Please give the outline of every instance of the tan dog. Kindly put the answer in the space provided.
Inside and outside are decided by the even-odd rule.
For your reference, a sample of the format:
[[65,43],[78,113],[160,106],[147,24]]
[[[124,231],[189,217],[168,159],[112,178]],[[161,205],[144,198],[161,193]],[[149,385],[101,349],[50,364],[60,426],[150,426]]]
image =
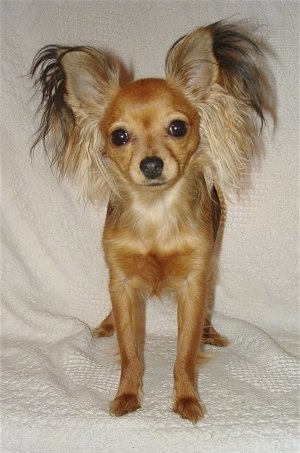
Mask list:
[[110,406],[111,414],[122,415],[140,408],[143,370],[143,312],[146,298],[168,292],[174,296],[178,309],[178,345],[174,371],[174,411],[196,423],[205,412],[197,391],[197,357],[201,342],[224,346],[228,342],[211,327],[209,296],[212,291],[215,250],[223,197],[237,187],[240,175],[247,167],[254,150],[255,116],[264,121],[260,73],[254,57],[261,53],[253,38],[237,25],[221,21],[193,32],[176,42],[166,57],[166,80],[153,78],[121,83],[118,60],[91,47],[72,47],[47,46],[36,55],[31,71],[42,88],[42,104],[43,116],[35,145],[42,139],[47,150],[49,131],[53,142],[53,163],[62,175],[72,176],[79,185],[84,197],[96,199],[110,193],[103,239],[103,246],[108,267],[112,311],[95,331],[96,336],[109,336],[116,330],[121,356],[121,377],[118,391]]

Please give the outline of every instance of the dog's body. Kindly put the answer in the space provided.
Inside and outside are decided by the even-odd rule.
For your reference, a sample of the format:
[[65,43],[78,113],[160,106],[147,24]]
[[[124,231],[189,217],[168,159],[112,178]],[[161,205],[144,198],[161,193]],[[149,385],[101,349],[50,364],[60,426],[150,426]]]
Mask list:
[[121,415],[140,408],[143,368],[144,301],[149,297],[167,292],[174,296],[178,307],[178,348],[174,371],[174,411],[194,422],[200,419],[204,411],[198,395],[196,369],[200,342],[223,346],[228,342],[211,327],[209,297],[213,289],[215,252],[224,194],[237,185],[239,175],[245,168],[253,152],[254,110],[263,122],[262,99],[258,70],[250,54],[259,50],[252,39],[235,25],[220,22],[196,31],[178,41],[169,52],[166,61],[167,79],[146,79],[120,84],[117,64],[112,57],[87,47],[70,48],[54,46],[45,47],[37,56],[32,68],[32,74],[40,71],[37,81],[42,84],[44,113],[37,141],[46,139],[50,130],[55,140],[54,161],[62,175],[72,175],[81,187],[83,193],[95,198],[108,187],[110,192],[103,238],[103,246],[108,267],[112,311],[95,331],[96,336],[110,336],[116,329],[121,357],[121,377],[118,392],[110,407],[112,414]]

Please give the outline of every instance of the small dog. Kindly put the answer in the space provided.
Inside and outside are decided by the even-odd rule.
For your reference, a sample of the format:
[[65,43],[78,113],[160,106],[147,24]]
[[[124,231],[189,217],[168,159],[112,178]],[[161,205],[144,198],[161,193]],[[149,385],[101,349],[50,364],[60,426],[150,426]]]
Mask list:
[[256,41],[239,23],[218,22],[198,29],[178,40],[171,48],[166,56],[166,79],[152,78],[133,81],[122,76],[122,66],[113,55],[88,47],[45,46],[36,56],[30,72],[42,90],[41,110],[43,114],[34,147],[40,140],[52,156],[52,163],[62,176],[70,176],[78,183],[83,198],[94,199],[109,196],[103,239],[104,254],[109,270],[109,288],[113,310],[94,332],[96,336],[111,336],[116,329],[121,359],[121,376],[118,391],[110,406],[110,412],[115,415],[122,415],[138,409],[141,404],[142,379],[144,367],[143,350],[145,301],[151,296],[169,292],[177,302],[178,318],[177,354],[174,369],[174,411],[195,424],[203,415],[205,410],[197,391],[197,363],[200,344],[207,343],[224,347],[228,341],[211,326],[211,296],[213,292],[215,258],[226,196],[238,187],[240,176],[245,173],[255,149],[255,139],[264,123],[263,80],[258,62],[261,51]]

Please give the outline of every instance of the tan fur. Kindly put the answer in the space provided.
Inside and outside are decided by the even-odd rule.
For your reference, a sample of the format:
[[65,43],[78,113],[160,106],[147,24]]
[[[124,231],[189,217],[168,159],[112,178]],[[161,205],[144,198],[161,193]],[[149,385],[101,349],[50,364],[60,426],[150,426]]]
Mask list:
[[[105,194],[109,197],[103,240],[103,247],[108,268],[112,311],[94,332],[96,336],[111,336],[116,329],[121,356],[121,376],[118,391],[110,406],[111,414],[122,415],[140,407],[144,365],[143,346],[145,331],[145,301],[152,295],[171,294],[178,304],[178,342],[174,373],[174,411],[195,423],[203,416],[204,408],[198,394],[196,368],[201,342],[224,347],[229,341],[216,332],[211,323],[216,261],[220,237],[220,219],[224,214],[224,197],[238,187],[240,175],[246,170],[253,154],[256,123],[253,116],[254,110],[263,121],[262,91],[257,78],[258,70],[250,54],[258,51],[257,44],[237,26],[220,22],[196,30],[177,42],[168,53],[166,63],[166,79],[145,79],[122,84],[119,78],[120,69],[116,61],[105,53],[89,48],[46,47],[37,55],[32,70],[33,75],[40,69],[39,80],[43,89],[42,106],[44,113],[37,141],[42,139],[47,149],[46,139],[50,131],[55,142],[53,160],[62,175],[71,175],[79,185],[84,198],[97,199]],[[183,127],[183,132],[176,136],[177,127]]]

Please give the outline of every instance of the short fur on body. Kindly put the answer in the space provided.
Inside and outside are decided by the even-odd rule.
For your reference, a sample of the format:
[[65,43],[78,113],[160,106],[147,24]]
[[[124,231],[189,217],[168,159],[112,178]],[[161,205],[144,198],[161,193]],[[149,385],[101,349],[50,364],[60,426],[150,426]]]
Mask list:
[[256,117],[264,121],[261,77],[256,58],[261,54],[257,42],[238,24],[222,21],[199,28],[177,41],[169,51],[166,60],[166,79],[149,78],[122,83],[120,65],[115,57],[90,47],[75,47],[47,46],[38,53],[34,60],[31,72],[42,89],[42,119],[34,146],[41,140],[52,155],[52,162],[61,175],[74,178],[84,198],[96,200],[107,195],[109,199],[103,238],[103,246],[109,271],[109,288],[113,310],[94,332],[96,336],[110,336],[116,329],[121,359],[121,376],[118,391],[110,406],[111,414],[122,415],[140,408],[144,363],[143,356],[144,312],[146,298],[167,292],[176,299],[178,314],[178,334],[177,353],[174,369],[174,411],[195,423],[204,415],[204,408],[197,390],[197,357],[201,342],[225,347],[227,339],[218,334],[211,325],[210,296],[213,292],[213,278],[220,220],[224,207],[223,198],[238,187],[240,176],[245,173],[255,151]]

